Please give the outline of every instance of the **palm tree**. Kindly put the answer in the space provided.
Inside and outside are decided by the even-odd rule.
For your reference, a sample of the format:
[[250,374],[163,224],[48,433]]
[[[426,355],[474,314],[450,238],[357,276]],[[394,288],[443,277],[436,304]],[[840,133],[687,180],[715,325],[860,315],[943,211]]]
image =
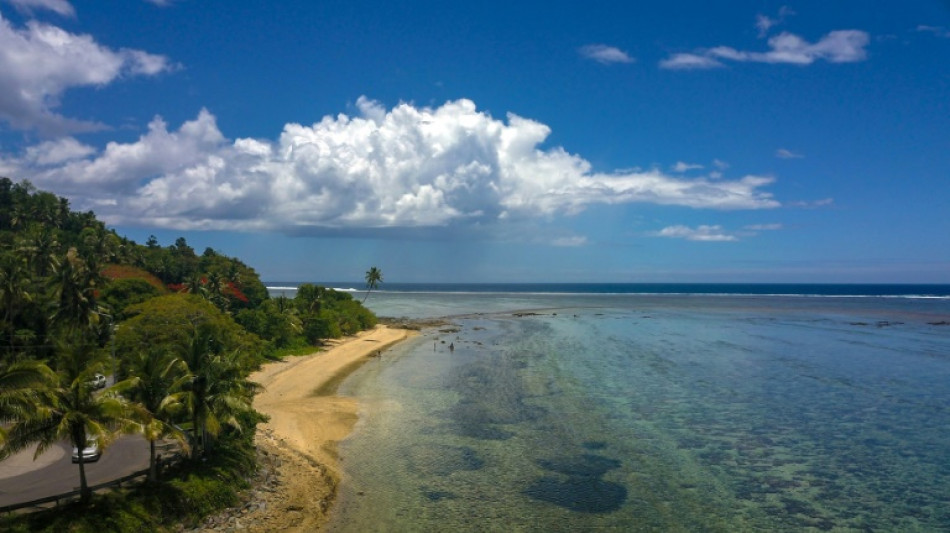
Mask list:
[[184,284],[183,290],[192,294],[200,295],[206,298],[205,294],[206,290],[202,278],[198,272],[194,272],[187,280]]
[[47,226],[32,226],[31,230],[23,240],[19,241],[16,249],[18,254],[25,256],[28,264],[37,276],[44,277],[52,270],[58,267],[58,260],[56,256],[60,246],[52,230]]
[[54,294],[57,301],[56,308],[52,316],[53,321],[63,325],[81,330],[91,329],[98,323],[101,312],[96,300],[96,290],[102,276],[96,271],[91,269],[79,256],[75,248],[71,248],[54,276]]
[[172,423],[173,417],[185,407],[181,400],[182,394],[173,392],[187,370],[186,363],[172,353],[163,350],[153,349],[134,352],[128,362],[128,371],[135,379],[125,394],[133,401],[135,417],[139,421],[143,435],[149,443],[149,482],[157,481],[156,441],[161,438],[170,436],[178,440],[187,452],[188,446],[185,434]]
[[214,341],[208,329],[198,327],[196,330],[184,359],[189,373],[181,382],[181,399],[191,416],[192,427],[198,448],[203,456],[210,452],[210,438],[218,435],[225,425],[240,431],[241,427],[236,415],[253,411],[252,403],[253,397],[260,386],[245,379],[244,373],[234,354],[221,354],[215,352]]
[[224,289],[226,281],[218,272],[210,272],[207,276],[207,282],[205,286],[206,290],[205,298],[223,311],[227,311],[228,301],[224,294]]
[[326,294],[326,287],[318,286],[308,283],[304,283],[298,287],[295,300],[299,302],[302,307],[300,310],[305,313],[318,313],[321,311]]
[[2,305],[4,322],[11,325],[18,310],[22,308],[22,304],[31,301],[32,297],[28,290],[30,283],[30,276],[20,259],[12,255],[5,255],[0,266],[0,305]]
[[103,451],[119,433],[136,432],[138,424],[131,418],[128,403],[117,393],[128,386],[131,382],[121,382],[97,395],[92,380],[93,375],[100,371],[102,364],[93,358],[94,345],[90,342],[78,342],[64,349],[58,363],[58,371],[46,394],[40,395],[33,409],[16,413],[15,421],[8,431],[6,443],[0,451],[0,460],[37,443],[36,457],[58,442],[66,439],[78,450],[81,502],[88,502],[91,496],[86,477],[83,452],[92,442]]
[[[21,361],[0,367],[0,421],[16,420],[37,409],[49,384],[54,381],[55,375],[47,365],[36,361]],[[6,432],[0,424],[0,445],[6,441]]]
[[383,282],[383,276],[381,270],[374,266],[365,273],[365,277],[367,289],[366,295],[364,297],[363,302],[364,304],[369,294],[373,289],[377,288],[378,284]]

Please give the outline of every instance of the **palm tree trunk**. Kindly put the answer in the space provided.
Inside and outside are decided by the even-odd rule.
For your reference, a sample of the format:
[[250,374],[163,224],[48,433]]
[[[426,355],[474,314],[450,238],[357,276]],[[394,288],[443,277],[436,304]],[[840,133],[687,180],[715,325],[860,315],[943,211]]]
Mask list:
[[149,441],[150,446],[149,467],[149,473],[148,480],[150,484],[154,484],[157,480],[157,470],[155,440],[153,439]]
[[85,470],[85,464],[83,455],[84,449],[80,447],[79,452],[80,487],[80,501],[87,504],[91,497],[91,493],[88,486]]
[[199,417],[197,411],[193,414],[192,421],[192,433],[194,441],[192,448],[193,449],[192,456],[193,458],[197,457],[201,455],[201,448],[203,444],[201,441],[199,433],[199,423],[198,419]]

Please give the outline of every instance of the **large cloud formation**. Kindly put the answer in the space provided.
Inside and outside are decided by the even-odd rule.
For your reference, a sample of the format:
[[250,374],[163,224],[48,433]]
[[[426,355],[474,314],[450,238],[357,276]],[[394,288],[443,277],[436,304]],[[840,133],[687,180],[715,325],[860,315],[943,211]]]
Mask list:
[[388,109],[361,96],[357,116],[328,116],[313,125],[287,124],[276,141],[245,138],[229,141],[217,127],[214,115],[205,110],[173,132],[159,117],[152,121],[147,132],[134,143],[109,143],[101,152],[67,137],[32,147],[19,156],[0,161],[0,171],[28,178],[40,187],[68,195],[76,206],[93,209],[112,224],[144,225],[178,229],[278,230],[293,234],[392,228],[483,226],[528,218],[574,215],[591,206],[639,202],[726,210],[774,208],[780,204],[761,188],[773,182],[770,177],[748,176],[735,180],[672,177],[658,170],[612,173],[593,172],[590,162],[559,147],[540,149],[551,130],[545,124],[512,114],[504,121],[478,110],[472,101],[461,99],[432,109],[404,103]]
[[[102,86],[110,83],[121,76],[154,75],[172,68],[166,57],[132,49],[113,50],[100,45],[90,35],[77,35],[54,26],[30,20],[24,28],[15,28],[0,15],[0,119],[17,129],[36,130],[50,136],[71,132],[101,129],[101,124],[61,116],[52,110],[58,106],[60,97],[67,89],[83,86]],[[14,4],[29,7],[44,7],[67,15],[72,13],[70,5],[64,2],[21,1]]]

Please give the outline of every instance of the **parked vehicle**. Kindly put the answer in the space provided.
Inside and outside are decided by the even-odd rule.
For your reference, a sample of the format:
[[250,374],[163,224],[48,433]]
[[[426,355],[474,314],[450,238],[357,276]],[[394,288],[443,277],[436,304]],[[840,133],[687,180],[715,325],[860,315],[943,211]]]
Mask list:
[[90,383],[93,387],[97,389],[101,389],[106,387],[106,379],[104,375],[97,373],[93,377]]
[[[95,441],[88,441],[82,452],[83,458],[83,462],[92,462],[97,461],[101,456],[101,451]],[[79,451],[77,447],[73,447],[72,456],[72,463],[79,463]]]

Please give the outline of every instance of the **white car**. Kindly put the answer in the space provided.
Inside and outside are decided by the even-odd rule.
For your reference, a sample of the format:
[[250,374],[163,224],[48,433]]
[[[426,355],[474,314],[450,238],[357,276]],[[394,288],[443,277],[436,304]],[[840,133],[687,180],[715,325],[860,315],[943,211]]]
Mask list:
[[[83,462],[92,462],[96,461],[101,457],[101,453],[95,441],[88,441],[82,452],[83,458]],[[73,447],[72,454],[72,463],[79,463],[79,451],[77,447]]]
[[104,375],[98,373],[93,376],[94,377],[90,380],[90,384],[96,389],[101,389],[106,387],[106,379]]

